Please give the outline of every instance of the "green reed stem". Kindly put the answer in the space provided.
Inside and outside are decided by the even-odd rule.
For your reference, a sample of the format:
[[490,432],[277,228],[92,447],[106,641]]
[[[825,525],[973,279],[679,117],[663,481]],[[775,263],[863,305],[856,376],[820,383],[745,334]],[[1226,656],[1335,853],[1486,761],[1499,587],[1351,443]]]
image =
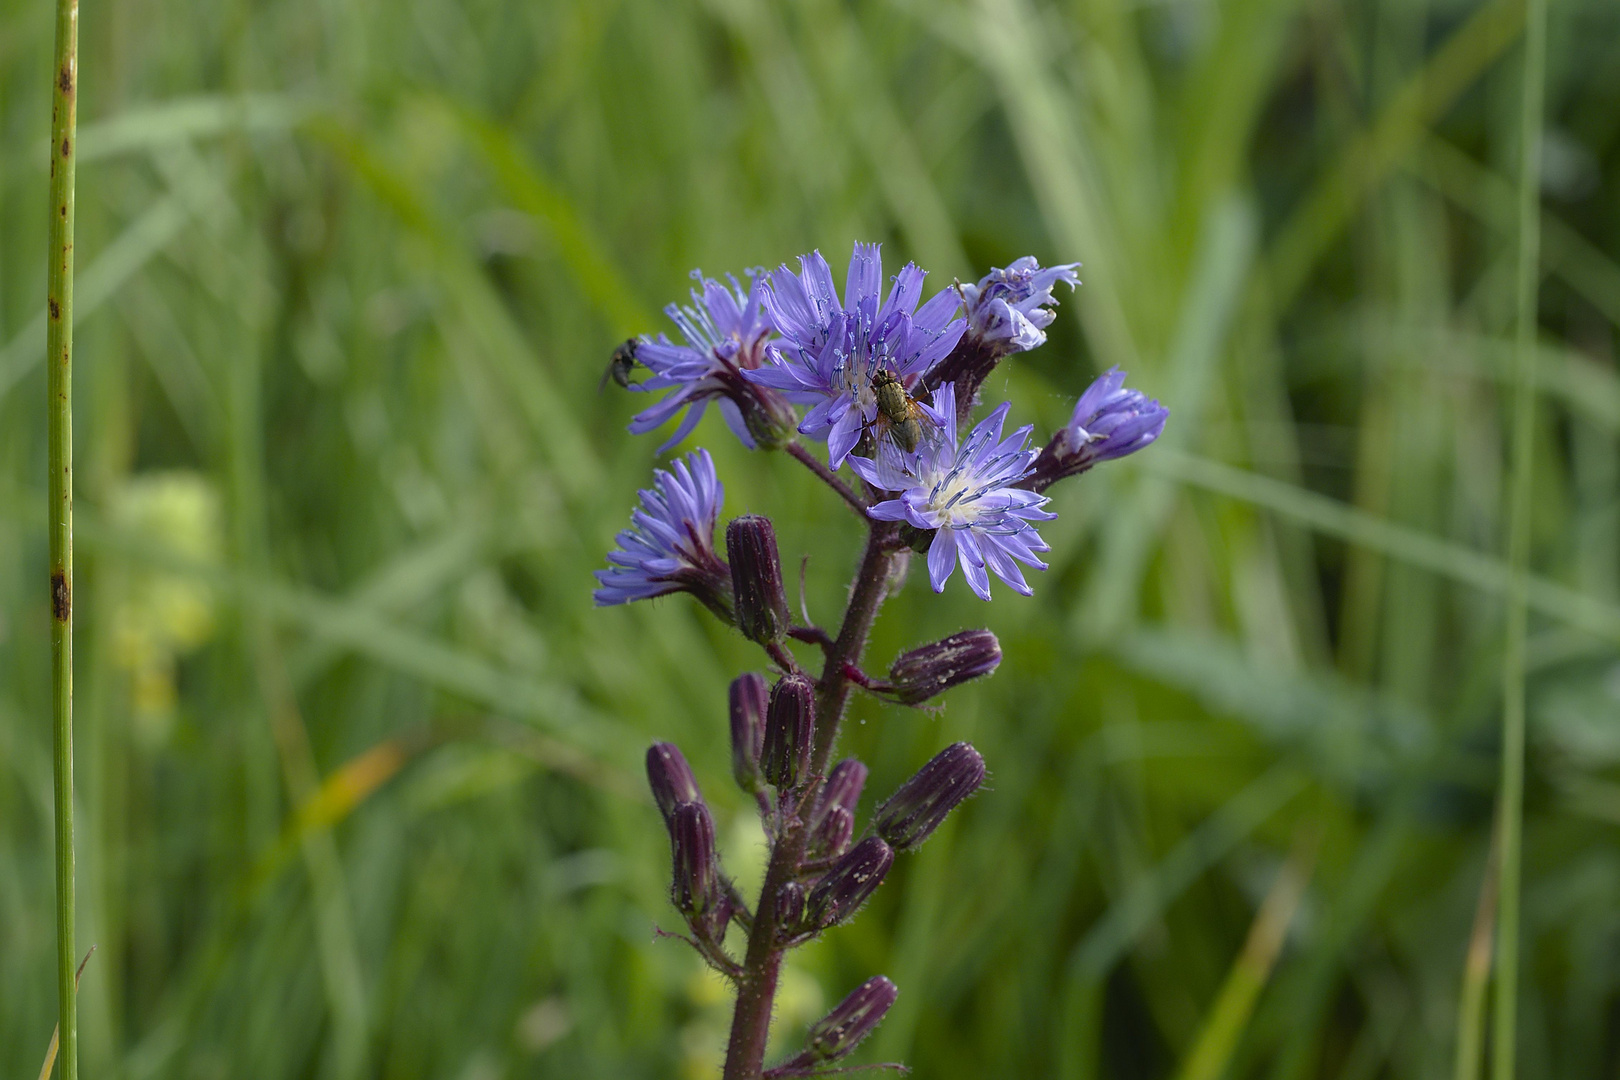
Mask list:
[[1525,743],[1525,647],[1529,558],[1540,231],[1539,187],[1545,74],[1546,0],[1528,0],[1525,16],[1525,46],[1521,97],[1517,277],[1517,338],[1508,559],[1511,576],[1503,669],[1503,739],[1501,769],[1501,833],[1496,944],[1497,958],[1492,1074],[1495,1080],[1512,1080],[1516,1071],[1516,1013],[1518,981],[1522,827]]
[[74,828],[73,824],[72,665],[72,405],[71,390],[74,203],[77,79],[77,0],[58,0],[53,74],[47,330],[48,384],[49,537],[52,611],[53,752],[54,764],[59,1024],[59,1076],[64,1080],[77,1080],[77,1062]]

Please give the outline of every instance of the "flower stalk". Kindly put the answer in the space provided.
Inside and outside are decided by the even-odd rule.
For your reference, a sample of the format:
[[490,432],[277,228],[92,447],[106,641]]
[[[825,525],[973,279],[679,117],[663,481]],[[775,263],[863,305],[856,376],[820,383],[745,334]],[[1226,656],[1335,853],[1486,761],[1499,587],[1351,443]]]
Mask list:
[[[826,484],[866,524],[865,545],[837,631],[792,622],[773,524],[764,516],[746,515],[729,522],[723,561],[713,545],[723,494],[711,457],[701,449],[659,471],[598,577],[597,604],[606,606],[688,592],[763,651],[781,677],[746,674],[732,682],[728,704],[732,779],[757,803],[770,850],[756,909],[750,912],[721,867],[713,819],[680,750],[659,742],[648,752],[648,782],[672,840],[672,901],[692,933],[687,942],[737,989],[723,1080],[825,1075],[883,1020],[897,990],[884,976],[869,978],[809,1032],[804,1051],[769,1070],[765,1064],[775,995],[786,951],[853,917],[880,886],[897,855],[916,849],[984,781],[984,759],[966,742],[947,747],[881,804],[865,833],[857,833],[858,808],[869,770],[851,757],[829,770],[853,687],[892,702],[916,707],[999,666],[1001,647],[989,630],[968,630],[902,653],[882,680],[860,666],[884,599],[903,587],[912,552],[926,552],[929,584],[938,593],[959,565],[971,592],[988,602],[992,575],[1021,595],[1033,592],[1018,565],[1045,570],[1037,524],[1051,519],[1044,487],[1150,444],[1166,414],[1110,371],[1082,395],[1073,420],[1044,451],[1030,448],[1028,426],[1002,437],[1008,403],[966,430],[985,377],[1003,359],[1040,345],[1054,316],[1054,284],[1075,285],[1074,263],[1042,269],[1031,257],[921,302],[925,272],[909,263],[885,285],[878,245],[856,245],[841,296],[819,252],[739,286],[701,277],[691,306],[666,308],[685,342],[642,336],[633,357],[654,375],[634,388],[669,392],[630,424],[639,434],[682,416],[670,446],[689,432],[708,403],[717,402],[734,435],[749,449],[782,449]],[[788,649],[790,640],[820,648],[823,663],[815,680]],[[735,959],[724,946],[733,919],[747,936],[743,957]],[[791,433],[827,441],[826,461]],[[846,459],[859,481],[859,492],[837,474]]]
[[58,1001],[59,1013],[59,1076],[64,1080],[77,1080],[76,952],[75,937],[75,858],[73,808],[72,496],[72,323],[75,199],[78,0],[58,0],[53,75],[47,294],[48,478],[52,672]]

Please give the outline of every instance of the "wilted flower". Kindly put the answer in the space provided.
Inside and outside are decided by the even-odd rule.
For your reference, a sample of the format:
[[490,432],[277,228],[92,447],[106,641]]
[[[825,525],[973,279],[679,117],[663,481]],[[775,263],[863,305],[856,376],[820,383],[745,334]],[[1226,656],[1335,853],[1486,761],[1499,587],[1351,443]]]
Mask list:
[[1003,441],[1001,434],[1010,405],[1005,403],[980,422],[958,447],[955,390],[949,384],[934,391],[934,410],[945,420],[940,438],[926,440],[911,455],[885,445],[874,461],[852,456],[851,463],[857,474],[880,489],[899,493],[899,498],[875,504],[868,512],[876,519],[908,522],[915,529],[934,532],[928,550],[929,581],[938,593],[959,562],[971,590],[983,600],[990,599],[988,569],[1021,594],[1032,594],[1015,562],[1046,569],[1035,553],[1049,551],[1031,523],[1056,517],[1040,508],[1049,500],[1017,485],[1030,470],[1037,454],[1027,448],[1031,427],[1025,426]]
[[798,427],[803,434],[827,438],[830,464],[836,469],[879,415],[871,380],[878,371],[890,372],[908,390],[955,347],[967,325],[957,314],[962,300],[954,290],[943,290],[918,309],[925,272],[909,262],[898,274],[886,298],[882,294],[883,280],[879,244],[855,244],[847,276],[844,297],[840,303],[828,264],[818,251],[801,257],[798,275],[783,265],[771,273],[764,305],[780,338],[772,362],[747,374],[751,381],[783,391],[791,400],[812,406]]
[[654,470],[655,487],[639,491],[641,506],[633,512],[631,527],[617,534],[618,548],[609,554],[610,569],[594,572],[600,586],[593,594],[597,606],[613,605],[685,591],[692,593],[728,623],[732,618],[730,569],[713,551],[713,532],[723,500],[723,492],[707,450],[700,449],[673,463],[673,471]]
[[992,632],[982,629],[963,631],[897,656],[890,670],[889,679],[894,694],[903,704],[917,705],[969,680],[992,673],[999,665],[1002,656],[998,641]]
[[897,850],[904,851],[916,848],[938,827],[958,804],[975,792],[984,779],[985,769],[982,756],[968,743],[960,742],[947,747],[932,759],[878,808],[874,820],[874,830]]
[[1045,329],[1055,320],[1053,287],[1061,282],[1073,288],[1079,283],[1074,271],[1078,263],[1041,268],[1033,257],[1026,256],[1003,268],[994,269],[975,284],[958,286],[965,305],[968,328],[954,351],[928,374],[924,384],[930,389],[954,383],[960,420],[965,419],[976,403],[979,387],[1000,361],[1010,354],[1031,350],[1046,342]]
[[1059,430],[1041,454],[1025,486],[1038,491],[1060,479],[1086,471],[1099,462],[1120,458],[1148,446],[1162,433],[1170,410],[1140,392],[1124,388],[1125,373],[1112,367],[1091,384],[1077,402],[1069,423]]
[[791,434],[797,415],[779,393],[749,381],[743,373],[760,367],[767,353],[771,327],[762,306],[763,278],[756,276],[746,294],[733,276],[728,275],[729,287],[694,271],[701,288],[693,288],[691,306],[669,304],[664,311],[679,328],[686,344],[676,344],[660,333],[656,338],[644,336],[636,343],[634,357],[654,374],[634,389],[645,391],[668,389],[673,391],[631,420],[630,431],[637,434],[653,431],[685,408],[686,416],[660,452],[681,441],[700,420],[710,401],[717,400],[728,425],[747,447],[776,445]]
[[1046,339],[1045,329],[1056,319],[1053,309],[1058,302],[1051,291],[1060,281],[1072,289],[1080,283],[1075,272],[1080,263],[1062,264],[1042,269],[1034,257],[1025,255],[1003,268],[994,269],[975,284],[960,286],[966,306],[969,336],[993,345],[1004,354],[1027,351],[1042,345]]

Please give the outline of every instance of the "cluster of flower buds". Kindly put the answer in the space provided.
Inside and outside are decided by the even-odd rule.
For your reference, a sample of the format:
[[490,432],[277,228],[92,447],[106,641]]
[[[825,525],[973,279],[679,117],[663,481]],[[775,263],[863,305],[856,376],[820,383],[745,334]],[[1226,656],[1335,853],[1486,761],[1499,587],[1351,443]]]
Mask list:
[[646,759],[647,776],[654,799],[663,817],[671,843],[672,865],[671,899],[675,907],[686,919],[699,953],[722,970],[730,970],[733,963],[725,956],[722,945],[727,926],[734,916],[747,916],[732,887],[722,873],[716,845],[714,820],[685,758],[673,744],[660,742],[649,748]]

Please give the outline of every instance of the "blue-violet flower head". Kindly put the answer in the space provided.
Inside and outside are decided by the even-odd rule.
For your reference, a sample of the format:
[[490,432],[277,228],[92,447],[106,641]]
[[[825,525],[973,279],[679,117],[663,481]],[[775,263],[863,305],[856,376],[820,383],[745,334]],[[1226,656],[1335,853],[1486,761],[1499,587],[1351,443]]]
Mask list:
[[1126,456],[1151,444],[1162,432],[1170,410],[1140,392],[1124,388],[1125,373],[1113,367],[1094,381],[1081,396],[1067,425],[1058,432],[1053,441],[1053,451],[1063,465],[1065,474],[1082,471],[1099,462]]
[[939,593],[959,562],[971,590],[983,600],[991,598],[987,569],[1024,596],[1032,593],[1016,563],[1047,569],[1036,554],[1050,550],[1032,523],[1056,517],[1041,508],[1049,501],[1042,495],[1014,486],[1028,474],[1038,454],[1027,447],[1031,429],[1027,425],[1003,440],[1002,431],[1010,405],[1005,403],[980,422],[958,446],[954,386],[945,385],[934,392],[933,409],[944,421],[938,437],[924,440],[913,454],[884,443],[876,459],[850,457],[855,472],[879,489],[898,493],[899,497],[876,504],[868,511],[873,518],[906,522],[917,530],[935,531],[928,549],[929,580]]
[[804,435],[827,438],[830,465],[837,469],[879,414],[871,379],[879,370],[890,372],[908,391],[956,346],[968,323],[958,316],[962,297],[953,289],[943,290],[919,308],[925,272],[910,262],[901,269],[884,297],[880,244],[855,244],[841,301],[829,267],[819,251],[801,257],[799,274],[783,265],[771,273],[763,303],[780,340],[774,344],[768,364],[746,373],[747,379],[782,392],[793,402],[812,406],[797,428]]
[[634,357],[651,371],[653,376],[634,388],[644,391],[671,390],[658,403],[633,417],[629,430],[637,435],[654,430],[686,408],[686,414],[672,436],[659,449],[660,453],[684,439],[701,419],[710,401],[717,400],[729,427],[748,448],[779,442],[791,432],[797,416],[782,395],[747,380],[742,373],[761,367],[770,348],[771,326],[763,305],[764,275],[755,275],[746,293],[733,276],[725,284],[692,272],[699,285],[691,291],[692,305],[669,304],[664,310],[681,332],[684,344],[673,343],[665,334],[638,340]]
[[732,607],[730,570],[714,551],[713,533],[724,498],[709,452],[701,448],[674,462],[672,471],[654,470],[654,488],[639,491],[640,507],[633,512],[631,526],[617,535],[617,548],[608,555],[609,569],[595,572],[600,586],[593,594],[597,606],[609,606],[688,590],[729,622]]
[[969,336],[993,345],[995,351],[1006,354],[1032,350],[1046,341],[1045,329],[1056,319],[1053,309],[1058,302],[1051,291],[1060,282],[1073,288],[1080,283],[1075,272],[1080,263],[1071,263],[1042,268],[1033,256],[1024,256],[1004,268],[994,269],[974,284],[959,287],[966,306]]

